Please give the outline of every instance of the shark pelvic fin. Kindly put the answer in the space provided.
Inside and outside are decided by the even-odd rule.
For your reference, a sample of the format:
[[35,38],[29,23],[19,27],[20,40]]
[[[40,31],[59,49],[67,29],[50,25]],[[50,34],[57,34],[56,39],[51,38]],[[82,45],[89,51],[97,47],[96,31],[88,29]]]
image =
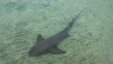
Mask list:
[[66,52],[62,50],[57,47],[51,47],[53,48],[49,48],[49,52],[55,54],[62,54],[66,53]]
[[37,37],[37,43],[41,42],[43,39],[44,41],[44,39],[40,33]]

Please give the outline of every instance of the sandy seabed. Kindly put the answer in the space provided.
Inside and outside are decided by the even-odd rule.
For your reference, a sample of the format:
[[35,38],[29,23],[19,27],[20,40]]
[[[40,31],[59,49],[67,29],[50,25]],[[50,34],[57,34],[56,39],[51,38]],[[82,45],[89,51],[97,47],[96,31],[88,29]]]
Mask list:
[[[0,0],[0,64],[113,64],[113,0]],[[74,25],[72,29],[69,33],[71,36],[63,41],[58,47],[66,51],[66,54],[48,54],[40,56],[34,57],[29,57],[28,52],[30,49],[35,43],[34,43],[38,34],[41,34],[46,38],[53,35],[66,27],[73,17],[75,17],[84,7],[84,10],[80,16],[80,17]]]

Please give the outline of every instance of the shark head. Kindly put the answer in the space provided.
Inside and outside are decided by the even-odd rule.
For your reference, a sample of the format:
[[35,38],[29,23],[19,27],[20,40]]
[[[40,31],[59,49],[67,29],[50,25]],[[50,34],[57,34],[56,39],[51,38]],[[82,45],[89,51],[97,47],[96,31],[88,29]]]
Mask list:
[[45,49],[44,49],[39,46],[35,45],[36,46],[33,46],[29,52],[29,56],[38,56],[44,53],[45,51]]
[[[29,56],[38,56],[44,54],[50,53],[57,54],[62,54],[66,52],[58,48],[56,43],[54,42],[57,41],[50,38],[46,39],[45,39],[40,35],[38,35],[36,43],[30,50],[29,52]],[[53,43],[50,43],[51,42]]]

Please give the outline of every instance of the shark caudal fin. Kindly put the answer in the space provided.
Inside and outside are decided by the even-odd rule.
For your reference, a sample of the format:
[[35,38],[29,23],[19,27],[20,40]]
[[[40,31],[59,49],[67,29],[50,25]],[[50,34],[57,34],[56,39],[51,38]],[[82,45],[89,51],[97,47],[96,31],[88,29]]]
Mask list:
[[67,30],[68,28],[68,32],[72,27],[76,21],[80,16],[80,15],[83,10],[83,8],[77,15],[74,19],[73,17],[72,20],[69,24],[68,22]]
[[62,32],[64,33],[65,31],[66,35],[70,30],[74,24],[76,20],[80,17],[80,15],[83,10],[83,8],[77,15],[74,19],[73,17],[70,23],[67,24],[69,25],[65,28],[64,29]]

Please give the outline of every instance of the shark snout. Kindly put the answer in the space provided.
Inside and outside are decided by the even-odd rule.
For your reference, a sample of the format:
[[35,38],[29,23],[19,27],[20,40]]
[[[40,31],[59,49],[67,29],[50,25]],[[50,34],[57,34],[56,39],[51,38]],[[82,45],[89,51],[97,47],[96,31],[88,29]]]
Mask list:
[[29,52],[29,56],[37,56],[38,53],[35,51],[30,50]]
[[31,50],[29,52],[29,56],[38,56],[44,53],[45,50],[42,48],[36,47],[35,47],[31,48]]

